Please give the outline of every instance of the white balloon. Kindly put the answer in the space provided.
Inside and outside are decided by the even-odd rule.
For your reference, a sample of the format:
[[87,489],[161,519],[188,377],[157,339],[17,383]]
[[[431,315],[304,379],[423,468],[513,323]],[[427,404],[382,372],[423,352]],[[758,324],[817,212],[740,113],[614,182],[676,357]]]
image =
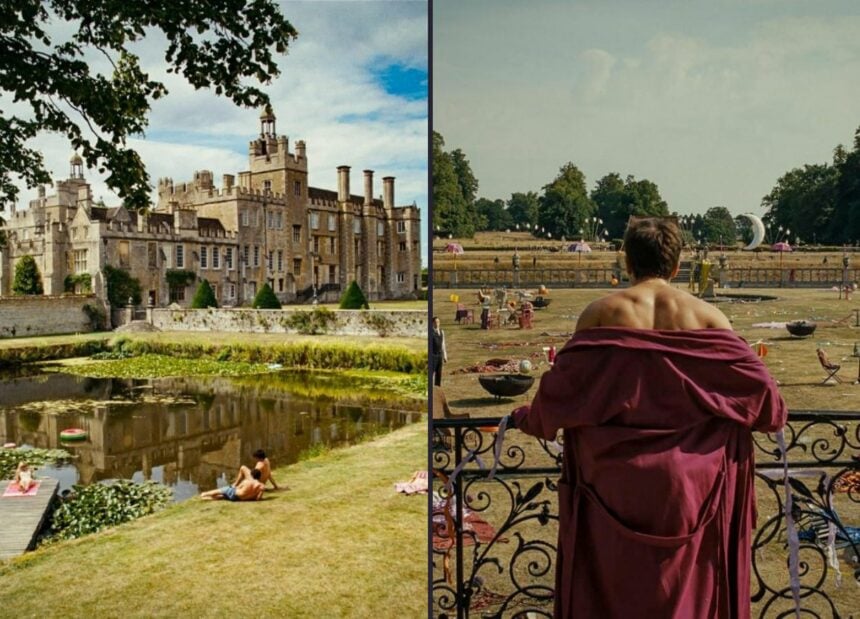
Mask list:
[[752,250],[758,247],[763,242],[765,234],[765,228],[763,222],[757,215],[751,214],[741,214],[740,216],[748,219],[751,223],[753,234],[753,239],[747,246],[742,249],[746,250]]

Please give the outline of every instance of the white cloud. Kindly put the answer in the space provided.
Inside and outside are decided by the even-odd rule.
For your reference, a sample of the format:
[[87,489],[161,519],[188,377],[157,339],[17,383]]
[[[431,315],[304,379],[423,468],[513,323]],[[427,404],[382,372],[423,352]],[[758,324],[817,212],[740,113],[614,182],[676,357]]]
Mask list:
[[[282,75],[265,88],[272,98],[279,133],[289,135],[291,144],[303,138],[308,145],[310,183],[315,186],[336,189],[336,165],[350,165],[355,170],[376,169],[377,193],[381,193],[381,176],[395,175],[397,203],[417,203],[427,212],[427,104],[387,93],[373,73],[390,64],[427,70],[427,2],[281,2],[283,13],[300,33],[279,63]],[[171,176],[177,182],[191,179],[195,170],[211,169],[218,180],[221,174],[247,170],[247,143],[256,136],[259,126],[259,110],[242,109],[208,91],[195,91],[181,76],[166,73],[163,36],[153,33],[134,45],[150,78],[165,82],[170,94],[153,104],[146,140],[133,140],[129,143],[140,152],[154,185],[160,176]],[[41,136],[33,143],[41,149],[54,175],[65,179],[70,146],[58,136]],[[97,172],[86,171],[96,198],[103,196],[108,205],[120,202]],[[34,196],[36,191],[23,189],[21,203]],[[361,191],[360,171],[353,185]],[[94,53],[92,61],[102,62]]]

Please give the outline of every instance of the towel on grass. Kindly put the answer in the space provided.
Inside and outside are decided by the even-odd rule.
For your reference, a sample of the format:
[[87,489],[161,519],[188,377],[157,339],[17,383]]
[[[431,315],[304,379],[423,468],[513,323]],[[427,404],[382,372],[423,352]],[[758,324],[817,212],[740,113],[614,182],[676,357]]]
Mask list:
[[420,494],[427,494],[428,490],[428,475],[427,471],[416,471],[412,476],[408,482],[401,482],[395,483],[395,491],[399,493],[403,493],[407,495]]

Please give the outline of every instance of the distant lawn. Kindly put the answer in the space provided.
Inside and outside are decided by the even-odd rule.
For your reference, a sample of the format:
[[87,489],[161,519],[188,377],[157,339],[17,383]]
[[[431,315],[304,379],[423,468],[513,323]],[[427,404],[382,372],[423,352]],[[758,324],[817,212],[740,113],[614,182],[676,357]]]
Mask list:
[[276,470],[274,477],[292,490],[267,493],[263,502],[242,504],[191,500],[111,531],[42,549],[0,565],[0,615],[11,617],[100,617],[145,616],[149,617],[256,616],[301,618],[336,617],[425,617],[427,612],[427,496],[397,496],[393,483],[408,480],[413,471],[427,467],[426,419],[378,439]]
[[[825,376],[817,360],[816,347],[823,347],[832,361],[843,365],[840,376],[849,381],[856,379],[859,359],[852,357],[854,343],[860,340],[860,332],[854,325],[852,310],[860,306],[860,294],[849,301],[839,300],[836,292],[828,289],[743,289],[720,290],[724,294],[763,295],[777,298],[776,300],[748,303],[721,302],[716,305],[731,319],[735,331],[751,343],[762,339],[770,350],[764,361],[781,385],[780,391],[791,409],[817,409],[860,410],[860,387],[849,383],[820,385]],[[549,291],[550,307],[536,311],[532,329],[520,329],[514,326],[482,332],[479,324],[458,324],[454,320],[457,305],[449,300],[451,294],[459,294],[461,303],[472,309],[478,323],[480,314],[475,289],[438,289],[434,297],[434,313],[439,316],[445,333],[449,363],[444,366],[442,385],[449,402],[457,413],[469,412],[473,417],[505,415],[520,405],[530,402],[536,391],[536,386],[517,398],[496,400],[480,386],[477,373],[461,372],[470,366],[492,359],[530,359],[535,368],[532,373],[536,379],[549,368],[543,347],[555,346],[559,350],[570,337],[579,315],[588,303],[612,291],[607,289],[554,289]],[[798,319],[810,319],[819,323],[815,335],[805,338],[792,338],[785,329],[761,328],[752,325],[773,322],[784,322]]]
[[36,347],[62,345],[107,339],[115,335],[111,332],[101,332],[99,333],[67,334],[62,335],[46,336],[11,338],[0,338],[0,349],[17,348],[30,346]]

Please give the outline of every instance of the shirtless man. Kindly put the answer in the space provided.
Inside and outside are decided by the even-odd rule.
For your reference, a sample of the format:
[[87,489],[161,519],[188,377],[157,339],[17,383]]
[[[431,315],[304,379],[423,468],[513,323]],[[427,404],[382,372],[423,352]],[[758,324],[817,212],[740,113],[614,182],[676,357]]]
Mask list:
[[[270,481],[274,490],[280,489],[272,476],[270,462],[263,450],[260,449],[254,452],[253,457],[257,460],[254,469],[260,472],[260,482],[264,484]],[[240,481],[251,477],[252,471],[249,467],[242,464],[233,485],[237,485]]]
[[581,314],[576,326],[576,332],[593,327],[620,327],[661,330],[687,330],[712,328],[731,329],[731,324],[722,312],[714,306],[672,286],[669,281],[678,274],[682,241],[677,225],[668,219],[650,218],[632,221],[625,236],[626,266],[632,286],[592,302]]
[[213,500],[246,501],[260,500],[263,497],[264,487],[260,480],[261,474],[258,469],[254,469],[248,478],[244,478],[236,484],[222,488],[208,491],[201,494],[201,499]]
[[773,379],[745,341],[732,332],[728,319],[716,308],[669,284],[678,272],[682,242],[678,226],[667,218],[632,219],[625,236],[626,268],[634,285],[591,303],[580,315],[573,338],[558,352],[553,368],[544,374],[532,403],[514,410],[506,425],[548,441],[562,431],[564,456],[558,488],[559,530],[554,616],[559,619],[575,616],[625,619],[629,617],[750,617],[751,528],[755,518],[753,431],[772,432],[783,426],[788,412]]

